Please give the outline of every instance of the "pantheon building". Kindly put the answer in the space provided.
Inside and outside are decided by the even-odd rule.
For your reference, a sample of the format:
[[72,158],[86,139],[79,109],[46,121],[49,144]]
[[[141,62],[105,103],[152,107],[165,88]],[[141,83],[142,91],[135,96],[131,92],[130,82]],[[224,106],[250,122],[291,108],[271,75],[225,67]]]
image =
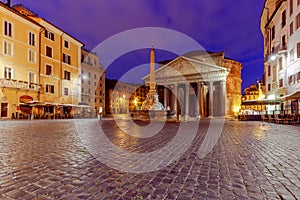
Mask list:
[[[224,116],[231,116],[236,115],[240,108],[241,102],[241,74],[242,64],[226,57],[224,52],[218,52],[194,51],[178,57],[172,60],[161,62],[159,67],[154,71],[157,92],[159,96],[159,100],[164,106],[166,110],[174,111],[185,120],[189,120],[195,118],[215,117]],[[144,84],[149,86],[150,75],[143,77]]]

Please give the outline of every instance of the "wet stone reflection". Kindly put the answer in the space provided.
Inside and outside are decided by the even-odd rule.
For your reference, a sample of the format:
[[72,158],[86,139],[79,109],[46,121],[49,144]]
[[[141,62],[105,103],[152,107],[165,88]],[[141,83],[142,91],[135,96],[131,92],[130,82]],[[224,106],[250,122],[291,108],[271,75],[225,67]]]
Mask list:
[[[43,120],[39,121],[0,121],[0,199],[124,199],[297,199],[300,195],[300,178],[299,174],[300,160],[300,148],[299,126],[288,126],[255,122],[226,121],[222,134],[213,150],[202,160],[196,155],[203,140],[210,120],[200,120],[197,134],[188,150],[178,159],[160,170],[147,173],[127,173],[113,169],[102,163],[89,153],[78,135],[75,124],[81,122],[78,120]],[[124,121],[120,127],[115,124],[119,123],[110,119],[99,122],[95,120],[100,125],[111,142],[124,150],[137,153],[154,151],[162,148],[174,138],[178,129],[178,123],[165,123],[161,131],[154,135],[147,133],[141,138],[125,133],[125,129],[131,130],[131,125]],[[146,126],[141,121],[137,125]]]

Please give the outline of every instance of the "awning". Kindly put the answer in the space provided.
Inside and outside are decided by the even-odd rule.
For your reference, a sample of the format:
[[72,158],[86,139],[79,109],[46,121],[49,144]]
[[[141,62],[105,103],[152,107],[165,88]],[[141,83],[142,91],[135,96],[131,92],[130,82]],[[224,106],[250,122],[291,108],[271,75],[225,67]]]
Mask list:
[[279,99],[288,100],[295,100],[300,99],[300,91],[297,91],[292,94],[287,95],[279,98]]
[[260,100],[250,100],[242,101],[241,105],[247,106],[247,105],[251,106],[249,105],[276,105],[281,103],[282,101],[283,103],[283,100],[275,99],[276,100],[272,99],[264,99]]

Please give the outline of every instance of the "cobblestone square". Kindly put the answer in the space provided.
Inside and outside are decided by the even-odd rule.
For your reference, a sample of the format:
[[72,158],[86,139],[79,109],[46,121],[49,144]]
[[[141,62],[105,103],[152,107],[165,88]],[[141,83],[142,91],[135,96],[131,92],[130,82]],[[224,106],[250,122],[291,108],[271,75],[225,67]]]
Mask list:
[[[247,199],[300,199],[300,129],[299,125],[281,125],[269,123],[256,122],[226,121],[221,136],[211,152],[201,160],[197,155],[199,148],[205,137],[210,120],[200,120],[198,130],[191,144],[179,158],[158,170],[142,173],[131,173],[115,169],[99,161],[95,156],[90,153],[89,148],[79,133],[77,124],[98,124],[102,129],[111,143],[117,146],[123,151],[138,155],[163,149],[175,136],[179,128],[179,123],[167,122],[157,134],[151,136],[151,131],[146,133],[144,137],[138,137],[129,122],[125,120],[118,122],[111,120],[99,121],[95,119],[75,120],[40,120],[0,121],[0,199],[134,199]],[[107,159],[117,163],[124,154],[118,154],[114,152]],[[162,157],[148,157],[159,166],[163,166]],[[170,156],[176,155],[176,148],[171,147],[168,151]],[[146,122],[135,122],[139,127],[148,127]],[[187,127],[196,122],[183,122]],[[131,130],[134,132],[129,135],[124,132]],[[98,137],[89,135],[88,130],[85,137]],[[185,143],[176,145],[183,148]],[[189,134],[188,129],[184,134]],[[133,167],[139,165],[133,163]]]

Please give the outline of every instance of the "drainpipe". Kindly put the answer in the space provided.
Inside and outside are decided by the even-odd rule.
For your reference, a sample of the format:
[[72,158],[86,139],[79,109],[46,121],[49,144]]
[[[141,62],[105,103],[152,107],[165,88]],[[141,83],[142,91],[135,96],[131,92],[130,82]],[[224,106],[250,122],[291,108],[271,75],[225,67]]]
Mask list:
[[63,35],[66,33],[62,33],[60,36],[60,89],[59,93],[61,101],[62,104],[63,102],[63,97],[62,93],[63,89],[63,71],[62,66],[63,60],[63,56],[62,47],[63,43],[62,39],[63,41]]
[[[38,51],[39,59],[38,57],[39,61],[38,76],[38,84],[40,87],[41,83],[41,79],[40,81],[42,62],[41,61],[41,47],[42,33],[46,30],[44,29],[46,28],[42,27],[39,32],[39,46],[38,50],[39,52]],[[40,95],[42,87],[40,89],[39,87],[38,94],[38,101],[40,101]]]

